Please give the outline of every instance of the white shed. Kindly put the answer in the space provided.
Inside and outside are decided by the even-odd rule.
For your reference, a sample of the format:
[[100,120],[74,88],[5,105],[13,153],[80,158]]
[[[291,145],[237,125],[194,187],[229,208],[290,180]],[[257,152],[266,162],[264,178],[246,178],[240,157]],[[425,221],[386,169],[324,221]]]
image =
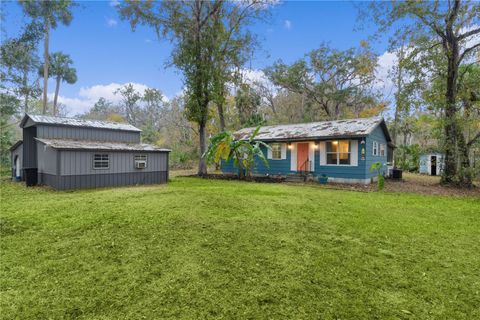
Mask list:
[[433,175],[433,176],[442,174],[444,166],[444,158],[445,158],[444,154],[440,153],[429,153],[427,154],[422,154],[420,157],[419,173],[424,174]]

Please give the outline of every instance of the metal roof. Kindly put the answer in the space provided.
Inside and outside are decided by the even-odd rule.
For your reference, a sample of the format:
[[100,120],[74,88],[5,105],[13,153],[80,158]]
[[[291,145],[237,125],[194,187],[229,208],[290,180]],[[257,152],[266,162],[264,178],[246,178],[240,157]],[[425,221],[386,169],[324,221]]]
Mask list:
[[54,139],[34,138],[38,141],[46,145],[55,149],[82,150],[92,150],[115,151],[133,151],[156,152],[170,152],[170,149],[159,148],[155,146],[149,144],[137,143],[126,143],[98,141],[82,140],[60,139]]
[[34,115],[26,114],[20,124],[21,128],[24,126],[28,118],[32,120],[34,123],[38,124],[59,125],[79,127],[97,128],[106,129],[117,130],[130,131],[141,132],[141,130],[132,125],[124,123],[109,122],[105,121],[93,120],[86,120],[73,118],[57,117],[42,115]]
[[[389,142],[390,138],[384,121],[382,117],[373,117],[371,118],[364,118],[328,121],[294,124],[266,126],[261,127],[255,139],[256,140],[270,141],[277,140],[295,140],[316,139],[338,137],[361,137],[370,134],[378,125],[382,126]],[[234,134],[237,139],[248,139],[252,134],[256,128],[246,128],[236,131]]]
[[10,151],[12,151],[16,149],[18,147],[23,144],[23,141],[22,140],[18,140],[17,142],[10,147]]

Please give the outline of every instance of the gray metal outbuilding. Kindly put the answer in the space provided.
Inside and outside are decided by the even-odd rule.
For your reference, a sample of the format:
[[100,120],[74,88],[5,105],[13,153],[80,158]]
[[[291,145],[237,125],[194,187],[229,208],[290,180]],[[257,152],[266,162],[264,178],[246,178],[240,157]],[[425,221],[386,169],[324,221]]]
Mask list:
[[132,125],[124,124],[44,116],[25,115],[20,125],[23,129],[24,136],[23,145],[23,170],[27,186],[32,185],[47,185],[57,189],[95,188],[100,187],[142,184],[167,183],[168,179],[168,159],[170,150],[161,148],[140,142],[140,130]]

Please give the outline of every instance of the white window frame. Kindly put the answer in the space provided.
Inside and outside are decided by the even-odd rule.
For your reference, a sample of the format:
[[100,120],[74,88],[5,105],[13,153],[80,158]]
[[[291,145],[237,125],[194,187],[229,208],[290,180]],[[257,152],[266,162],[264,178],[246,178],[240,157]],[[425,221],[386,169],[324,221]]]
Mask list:
[[[279,142],[269,143],[269,147],[267,150],[267,159],[270,160],[285,160],[287,155],[287,147],[286,143]],[[274,148],[277,148],[277,144],[279,149],[280,150],[275,150],[275,152],[280,152],[280,154],[276,154],[280,157],[273,157],[274,153]]]
[[373,141],[372,155],[374,156],[378,156],[379,152],[379,145],[377,141]]
[[148,158],[146,154],[136,154],[138,155],[134,155],[134,165],[136,169],[136,165],[137,161],[145,161],[145,168],[142,169],[146,169],[148,166]]
[[[325,141],[325,166],[353,166],[352,161],[352,145],[351,140],[347,140],[341,139],[339,140],[333,140]],[[336,152],[328,152],[327,144],[330,143],[334,143],[332,142],[337,141],[339,145],[341,140],[342,141],[347,141],[349,145],[349,152],[348,150],[349,158],[349,164],[340,164],[340,154],[343,152],[340,152],[340,147],[338,147]],[[328,154],[334,154],[336,153],[337,155],[337,164],[329,164],[328,161]]]
[[380,144],[379,155],[382,157],[386,156],[386,145],[384,144]]
[[[110,159],[109,154],[105,153],[98,153],[93,155],[93,169],[96,170],[105,170],[109,169],[109,161]],[[99,164],[105,164],[106,162],[107,166],[106,167],[102,165],[103,166],[96,166]],[[97,156],[101,159],[96,159],[97,157]]]
[[[281,160],[282,158],[282,144],[280,143],[272,143],[271,145],[272,153],[271,160]],[[278,148],[278,150],[275,149]],[[276,154],[277,153],[279,154]]]

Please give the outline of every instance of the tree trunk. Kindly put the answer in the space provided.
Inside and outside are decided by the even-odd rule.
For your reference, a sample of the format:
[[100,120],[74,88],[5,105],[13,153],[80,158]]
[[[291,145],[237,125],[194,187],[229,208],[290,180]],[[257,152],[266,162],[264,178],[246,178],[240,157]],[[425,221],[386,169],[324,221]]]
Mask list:
[[28,101],[30,90],[30,88],[28,88],[28,71],[24,70],[22,82],[24,93],[24,113],[27,113],[28,111]]
[[48,77],[49,55],[49,21],[45,17],[44,26],[45,37],[44,42],[44,72],[43,76],[44,78],[43,99],[43,108],[42,113],[46,115],[47,109],[47,104],[48,100],[47,99],[48,81]]
[[403,69],[402,64],[403,57],[404,47],[402,46],[399,53],[398,62],[398,68],[396,78],[396,82],[397,90],[395,98],[395,104],[396,102],[395,110],[393,127],[392,134],[392,141],[396,146],[399,128],[400,111],[403,109],[401,105],[401,98],[400,96],[403,89],[402,84]]
[[199,176],[203,176],[207,174],[207,168],[206,161],[204,157],[204,154],[206,150],[206,122],[202,120],[199,124],[199,128],[200,156],[198,170],[198,174]]
[[56,84],[54,100],[53,105],[53,115],[56,116],[57,116],[58,111],[57,107],[57,103],[59,91],[61,81],[61,77],[57,77],[56,80]]
[[462,132],[459,132],[459,135],[457,136],[458,142],[458,152],[460,169],[458,173],[459,175],[458,180],[462,182],[462,186],[470,188],[473,186],[473,179],[471,170],[470,166],[469,153],[470,149],[468,144],[466,142]]
[[450,184],[454,182],[457,174],[457,165],[456,161],[457,149],[457,138],[458,132],[456,114],[457,113],[456,106],[456,85],[458,74],[458,67],[457,63],[458,57],[458,43],[455,41],[454,36],[447,33],[447,37],[448,47],[450,52],[447,52],[448,64],[447,79],[445,115],[445,165],[441,182],[444,184]]
[[220,131],[223,132],[225,131],[226,127],[224,114],[223,101],[221,102],[217,102],[217,108],[219,117],[220,127]]

